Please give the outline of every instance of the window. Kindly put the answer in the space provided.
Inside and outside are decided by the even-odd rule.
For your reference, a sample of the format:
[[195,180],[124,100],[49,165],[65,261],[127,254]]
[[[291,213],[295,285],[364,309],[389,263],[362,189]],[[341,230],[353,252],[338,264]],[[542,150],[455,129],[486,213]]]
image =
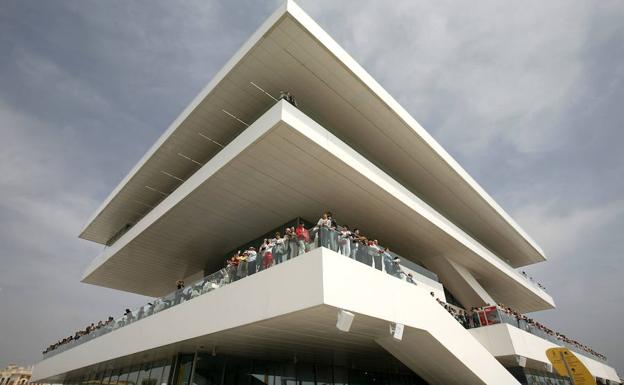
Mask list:
[[207,354],[198,354],[196,361],[193,380],[191,385],[220,385],[223,372],[223,359],[219,357],[214,357]]
[[140,370],[140,367],[138,366],[136,367],[134,367],[130,372],[128,376],[127,383],[129,385],[136,385],[137,383]]
[[163,372],[163,367],[164,363],[160,362],[159,362],[154,364],[154,365],[151,369],[149,377],[148,382],[149,385],[159,385]]
[[165,362],[165,363],[163,367],[163,374],[161,380],[161,385],[168,385],[169,383],[171,371],[171,359],[170,359]]
[[112,372],[110,369],[106,371],[102,380],[101,385],[108,385],[110,381],[111,373]]
[[109,382],[109,385],[117,385],[119,377],[120,371],[119,369],[113,371]]
[[139,373],[138,379],[136,383],[138,385],[149,385],[149,377],[150,367],[151,363],[148,363],[141,366]]
[[130,370],[131,369],[127,368],[122,371],[122,375],[121,373],[118,380],[118,385],[127,385],[128,373]]
[[189,385],[192,372],[192,368],[194,360],[194,354],[182,354],[178,356],[178,363],[175,376],[174,385]]

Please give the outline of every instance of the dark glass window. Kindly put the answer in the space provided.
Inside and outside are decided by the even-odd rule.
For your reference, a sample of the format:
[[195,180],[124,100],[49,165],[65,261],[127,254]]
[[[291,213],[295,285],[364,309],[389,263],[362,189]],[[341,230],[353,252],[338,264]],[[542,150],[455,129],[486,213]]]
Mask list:
[[160,385],[160,380],[162,376],[163,372],[163,370],[164,362],[159,362],[154,364],[154,365],[151,369],[148,382],[149,385]]
[[137,381],[137,385],[150,385],[149,382],[149,376],[151,365],[151,363],[143,364],[140,368],[139,375]]
[[194,358],[194,354],[182,354],[178,356],[178,362],[175,376],[174,385],[190,385],[190,377],[191,377]]
[[129,385],[137,385],[138,378],[140,370],[140,368],[141,367],[137,366],[133,368],[132,368],[128,376],[127,383]]
[[106,369],[104,376],[102,380],[101,385],[109,385],[111,375],[112,371],[113,370],[108,369],[107,371]]
[[198,354],[196,360],[192,385],[220,385],[222,380],[224,364],[222,357],[213,357],[212,355],[204,354]]
[[120,372],[117,368],[117,370],[114,370],[111,376],[109,383],[109,385],[117,385],[117,384],[119,377]]
[[227,357],[224,363],[225,369],[223,380],[223,385],[249,385],[253,366],[253,360],[241,357]]
[[165,362],[165,363],[163,367],[163,374],[161,380],[161,385],[168,385],[170,380],[171,370],[171,359],[170,359]]
[[131,368],[127,368],[123,370],[122,371],[118,379],[118,385],[127,385],[128,376],[130,369]]
[[93,383],[93,385],[101,385],[103,381],[103,376],[104,378],[105,372],[103,371],[99,371],[97,374]]
[[315,365],[315,381],[317,385],[332,385],[334,380],[334,367],[330,365]]

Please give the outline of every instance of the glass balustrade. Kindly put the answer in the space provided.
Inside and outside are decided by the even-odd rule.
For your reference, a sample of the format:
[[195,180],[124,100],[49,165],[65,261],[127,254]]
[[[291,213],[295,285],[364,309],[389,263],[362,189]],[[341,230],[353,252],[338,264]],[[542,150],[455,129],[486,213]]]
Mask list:
[[435,274],[412,262],[403,259],[395,253],[388,250],[374,241],[363,237],[351,235],[345,230],[322,227],[313,227],[289,238],[270,242],[266,248],[259,247],[255,257],[249,255],[239,259],[238,264],[232,264],[185,287],[153,301],[109,322],[98,328],[62,344],[42,355],[47,358],[71,348],[165,310],[244,278],[285,262],[318,247],[325,247],[347,257],[368,265],[395,277],[415,284],[414,278],[404,273],[400,264],[405,263],[407,268],[437,282],[438,278]]
[[470,328],[486,326],[503,323],[511,325],[550,342],[556,345],[566,347],[573,351],[607,363],[606,357],[597,355],[574,344],[559,338],[554,334],[548,332],[524,319],[520,319],[515,316],[504,311],[500,308],[495,306],[490,306],[476,311],[477,317],[472,317],[470,324]]

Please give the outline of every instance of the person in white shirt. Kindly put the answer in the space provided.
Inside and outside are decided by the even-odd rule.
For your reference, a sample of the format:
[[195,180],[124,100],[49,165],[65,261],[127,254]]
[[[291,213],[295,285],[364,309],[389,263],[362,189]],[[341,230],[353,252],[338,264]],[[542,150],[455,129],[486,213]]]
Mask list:
[[333,215],[329,210],[327,213],[327,218],[328,218],[330,222],[329,241],[329,245],[330,249],[334,251],[339,252],[339,247],[338,243],[339,233],[337,224],[333,217]]
[[330,248],[330,236],[331,220],[326,212],[325,212],[319,220],[317,224],[315,229],[318,229],[318,233],[320,237],[320,246],[323,247]]
[[247,259],[248,275],[252,275],[252,274],[256,273],[257,269],[257,252],[256,252],[254,247],[248,247],[250,248],[246,251],[247,255]]
[[351,233],[349,230],[348,226],[344,225],[341,230],[339,234],[338,240],[339,250],[341,254],[345,256],[350,257],[351,251]]
[[283,258],[286,254],[287,248],[286,240],[282,237],[279,231],[275,233],[275,237],[272,241],[274,245],[273,250],[274,264],[279,264],[283,262]]
[[386,246],[382,252],[384,271],[389,274],[391,275],[395,275],[395,271],[393,263],[393,258],[389,252],[389,250]]
[[272,266],[273,264],[273,255],[272,255],[274,243],[273,244],[272,239],[264,239],[264,241],[262,245],[259,250],[260,254],[262,257],[262,268],[263,270],[268,268]]
[[379,270],[382,270],[381,261],[382,257],[381,256],[381,248],[380,248],[377,240],[372,240],[374,241],[369,242],[369,257],[370,265],[375,268]]

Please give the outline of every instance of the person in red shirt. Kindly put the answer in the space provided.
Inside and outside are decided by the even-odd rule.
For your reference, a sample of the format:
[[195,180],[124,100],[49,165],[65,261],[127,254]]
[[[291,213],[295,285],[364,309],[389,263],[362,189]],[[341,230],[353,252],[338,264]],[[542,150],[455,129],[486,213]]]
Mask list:
[[298,242],[298,254],[296,255],[300,255],[306,252],[306,245],[309,241],[309,231],[305,228],[303,223],[299,223],[299,224],[295,231]]

